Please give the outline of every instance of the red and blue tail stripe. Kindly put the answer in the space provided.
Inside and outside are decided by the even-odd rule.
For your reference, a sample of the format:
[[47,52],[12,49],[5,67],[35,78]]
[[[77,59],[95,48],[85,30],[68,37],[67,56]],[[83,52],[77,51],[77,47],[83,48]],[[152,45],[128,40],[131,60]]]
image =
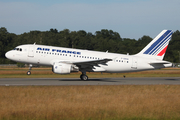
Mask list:
[[162,34],[158,35],[154,40],[154,43],[142,54],[152,55],[159,56],[163,56],[165,53],[168,46],[169,42],[171,39],[171,38],[173,31],[171,30],[165,30]]

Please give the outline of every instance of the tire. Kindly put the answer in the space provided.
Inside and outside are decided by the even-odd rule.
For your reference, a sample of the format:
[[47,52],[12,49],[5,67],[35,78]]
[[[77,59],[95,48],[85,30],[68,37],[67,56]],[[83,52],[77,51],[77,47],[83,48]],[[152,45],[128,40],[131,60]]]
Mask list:
[[27,75],[31,75],[31,71],[29,71],[28,70]]
[[80,78],[81,76],[81,80],[87,81],[88,80],[88,76],[86,75],[81,75]]

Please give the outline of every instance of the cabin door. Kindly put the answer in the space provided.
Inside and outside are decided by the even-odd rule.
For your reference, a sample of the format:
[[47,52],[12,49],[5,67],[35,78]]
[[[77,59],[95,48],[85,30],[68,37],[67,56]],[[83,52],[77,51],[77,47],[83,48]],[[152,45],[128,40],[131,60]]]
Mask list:
[[138,58],[137,60],[137,58],[133,58],[132,60],[132,64],[131,68],[133,69],[137,69]]
[[28,57],[34,57],[34,47],[32,45],[30,48],[29,46]]

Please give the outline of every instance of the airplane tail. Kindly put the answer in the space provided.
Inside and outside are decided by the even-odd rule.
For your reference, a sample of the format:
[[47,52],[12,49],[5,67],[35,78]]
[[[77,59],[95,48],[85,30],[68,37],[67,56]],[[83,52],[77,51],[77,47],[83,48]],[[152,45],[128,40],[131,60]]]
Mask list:
[[171,30],[163,30],[160,34],[155,37],[146,47],[137,54],[135,55],[140,56],[141,56],[149,58],[154,58],[159,60],[163,60],[164,56],[170,40],[171,40],[172,35],[173,31]]

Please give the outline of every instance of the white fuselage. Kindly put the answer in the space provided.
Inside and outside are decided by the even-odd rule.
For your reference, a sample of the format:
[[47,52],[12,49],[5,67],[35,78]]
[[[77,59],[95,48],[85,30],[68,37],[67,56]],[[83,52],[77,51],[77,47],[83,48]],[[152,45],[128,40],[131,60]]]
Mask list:
[[[131,55],[116,54],[114,53],[101,52],[85,50],[67,48],[61,47],[57,47],[41,45],[34,45],[31,44],[27,45],[21,45],[15,48],[20,48],[17,50],[12,50],[6,53],[6,57],[11,60],[15,61],[29,64],[42,65],[49,66],[53,66],[55,62],[59,62],[71,64],[78,62],[94,61],[104,59],[112,59],[112,61],[109,61],[105,64],[98,64],[98,66],[94,66],[92,70],[92,71],[97,72],[131,72],[136,71],[149,70],[167,67],[171,67],[173,63],[165,64],[149,64],[153,61],[155,61],[155,59],[147,58],[143,56]],[[89,71],[91,70],[87,70],[87,72]]]

